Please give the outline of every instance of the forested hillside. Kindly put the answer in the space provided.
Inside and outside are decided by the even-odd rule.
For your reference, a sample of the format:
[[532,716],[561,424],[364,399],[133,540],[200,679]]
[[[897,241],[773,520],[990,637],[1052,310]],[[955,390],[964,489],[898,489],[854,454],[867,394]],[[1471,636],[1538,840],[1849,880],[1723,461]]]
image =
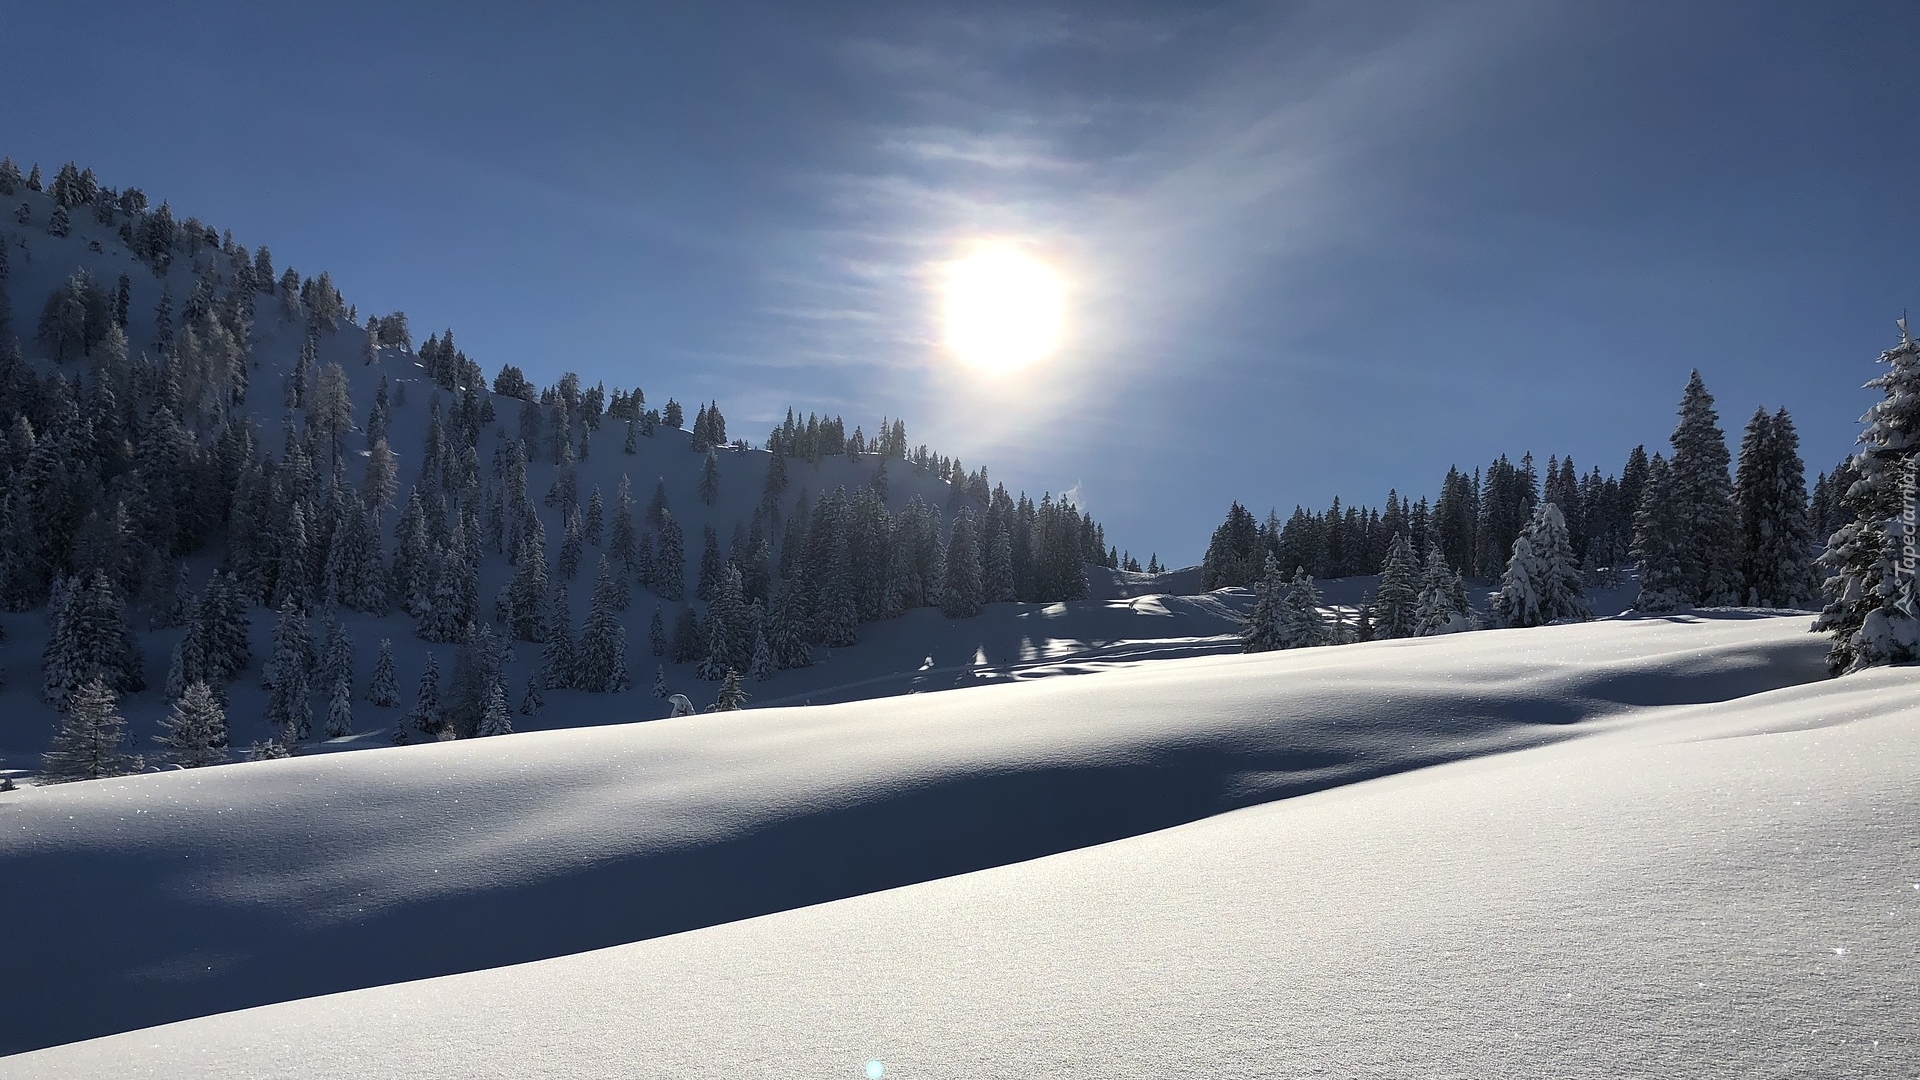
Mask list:
[[382,742],[471,737],[528,727],[664,715],[670,693],[729,709],[764,693],[792,696],[827,681],[804,673],[832,654],[844,668],[870,626],[923,607],[963,620],[998,602],[1048,603],[1087,595],[1087,564],[1120,564],[1098,524],[1067,501],[1012,493],[954,459],[909,443],[905,422],[884,417],[871,434],[840,419],[790,411],[758,447],[739,437],[716,401],[688,408],[641,387],[641,373],[570,374],[538,387],[509,359],[490,382],[446,329],[417,346],[406,314],[361,312],[324,271],[307,275],[134,188],[116,191],[69,163],[48,180],[0,161],[0,421],[0,606],[5,607],[4,696],[16,704],[0,731],[9,770],[33,770],[56,725],[63,731],[44,765],[54,778],[87,778],[167,761],[186,764]]

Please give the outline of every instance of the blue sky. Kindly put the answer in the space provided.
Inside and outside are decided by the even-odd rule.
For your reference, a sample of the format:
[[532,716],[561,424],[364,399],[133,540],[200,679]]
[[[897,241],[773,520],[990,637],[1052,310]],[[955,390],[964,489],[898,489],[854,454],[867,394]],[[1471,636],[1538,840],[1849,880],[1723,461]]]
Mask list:
[[[786,405],[843,414],[851,425],[899,415],[920,440],[1029,492],[1074,490],[1123,548],[1191,562],[1233,498],[1257,509],[1432,492],[1446,468],[1531,450],[1614,471],[1634,443],[1663,444],[1689,367],[1701,368],[1733,439],[1756,406],[1787,407],[1799,422],[1812,475],[1846,452],[1894,318],[1920,301],[1914,60],[1920,11],[1910,4],[1608,3],[1585,4],[693,5],[33,4],[8,13],[9,66],[0,152],[47,168],[75,158],[113,186],[138,185],[310,274],[326,268],[362,311],[406,309],[419,333],[445,326],[488,371],[513,361],[544,381],[565,370],[683,400],[718,398],[734,430],[758,441]],[[943,355],[937,323],[938,266],[981,239],[1015,240],[1061,267],[1069,286],[1069,339],[1056,360],[1015,377],[984,378]]]

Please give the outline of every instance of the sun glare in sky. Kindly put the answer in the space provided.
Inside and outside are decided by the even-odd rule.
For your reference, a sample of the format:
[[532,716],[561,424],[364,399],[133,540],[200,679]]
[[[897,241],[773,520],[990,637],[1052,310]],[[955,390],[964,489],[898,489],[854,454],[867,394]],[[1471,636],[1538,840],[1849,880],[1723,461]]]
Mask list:
[[957,357],[977,369],[1003,373],[1026,367],[1052,354],[1061,342],[1063,318],[1063,287],[1058,273],[1045,263],[1010,246],[983,247],[949,265],[945,287],[946,345]]

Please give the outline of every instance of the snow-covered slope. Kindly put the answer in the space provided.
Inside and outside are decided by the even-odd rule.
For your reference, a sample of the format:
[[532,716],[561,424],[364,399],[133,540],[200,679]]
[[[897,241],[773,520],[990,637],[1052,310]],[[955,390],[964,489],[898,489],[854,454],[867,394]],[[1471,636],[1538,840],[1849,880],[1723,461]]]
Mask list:
[[[21,928],[8,953],[14,970],[55,975],[0,981],[1,1049],[21,1050],[264,1003],[568,954],[870,893],[1138,835],[1234,809],[1458,759],[1564,740],[1607,718],[1662,714],[1676,704],[1727,701],[1820,678],[1823,646],[1800,618],[1729,615],[1712,619],[1644,619],[1267,654],[1170,661],[1092,675],[805,709],[772,709],[151,775],[0,794],[0,873],[29,887],[0,890],[0,924]],[[915,952],[921,943],[876,924],[873,950]],[[735,975],[714,967],[710,978],[734,986]],[[1269,904],[1265,885],[1242,902]],[[1473,845],[1435,858],[1469,859]]]
[[1,1076],[487,1078],[610,1076],[721,1078],[859,1077],[876,1060],[887,1078],[1335,1077],[1612,1080],[1618,1077],[1907,1079],[1919,1073],[1920,831],[1912,814],[1920,735],[1908,708],[1919,685],[1912,669],[1882,669],[1844,680],[1777,691],[1729,704],[1670,710],[1592,738],[1371,781],[1035,861],[576,956],[221,1015],[0,1061]]

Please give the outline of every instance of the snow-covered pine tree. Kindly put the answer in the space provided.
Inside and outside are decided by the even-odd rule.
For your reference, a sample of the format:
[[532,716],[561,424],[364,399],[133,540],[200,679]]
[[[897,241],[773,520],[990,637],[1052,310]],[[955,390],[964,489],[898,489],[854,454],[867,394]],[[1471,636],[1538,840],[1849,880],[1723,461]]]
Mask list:
[[704,527],[703,549],[697,575],[696,597],[703,602],[710,602],[714,599],[724,573],[725,563],[722,555],[717,531],[711,524]]
[[749,677],[756,681],[765,681],[771,679],[775,673],[776,667],[772,648],[767,637],[765,625],[756,626],[752,658],[749,670]]
[[1846,521],[1832,535],[1818,565],[1828,575],[1823,587],[1829,601],[1814,627],[1831,635],[1828,663],[1836,674],[1920,660],[1920,584],[1916,584],[1916,544],[1915,507],[1920,487],[1920,349],[1901,318],[1899,343],[1878,358],[1888,369],[1865,385],[1883,393],[1862,417],[1861,449],[1849,461],[1856,478],[1840,499]]
[[630,685],[625,659],[626,633],[616,616],[611,574],[604,556],[600,560],[598,578],[580,638],[576,667],[578,688],[597,693],[624,692]]
[[549,630],[548,594],[550,586],[544,553],[544,533],[538,519],[530,519],[515,574],[506,589],[505,619],[513,636],[524,641],[543,642]]
[[1798,435],[1785,409],[1769,415],[1763,407],[1752,418],[1743,437],[1735,485],[1735,500],[1740,516],[1742,597],[1745,604],[1768,607],[1796,606],[1810,601],[1815,591],[1812,563],[1814,543],[1808,517],[1804,464],[1798,452]]
[[1464,585],[1459,575],[1448,566],[1444,552],[1437,541],[1430,541],[1422,574],[1416,615],[1415,636],[1430,636],[1471,629],[1471,612],[1465,604]]
[[807,668],[812,662],[805,585],[803,579],[794,579],[781,584],[777,590],[768,620],[767,636],[776,666],[781,669]]
[[478,561],[470,543],[465,520],[455,524],[447,542],[439,549],[434,570],[431,599],[416,628],[416,635],[430,642],[453,643],[468,641],[478,621],[477,598]]
[[208,674],[208,667],[204,653],[204,635],[197,623],[190,621],[185,632],[172,650],[167,678],[163,691],[168,700],[177,700],[191,683],[206,681]]
[[990,541],[986,546],[986,555],[983,573],[983,596],[986,603],[1008,602],[1015,599],[1016,591],[1012,541],[1008,531],[1005,527],[995,529],[989,526]]
[[608,553],[622,569],[623,574],[633,574],[636,569],[636,534],[633,520],[631,488],[628,477],[623,474],[616,496],[608,534]]
[[1376,638],[1402,638],[1416,635],[1419,623],[1420,589],[1418,560],[1405,533],[1395,533],[1389,545],[1372,609],[1374,631]]
[[578,687],[576,651],[574,645],[566,590],[563,583],[554,583],[545,639],[536,680],[542,689],[569,689]]
[[273,636],[273,650],[261,676],[267,692],[266,719],[275,728],[282,743],[289,746],[306,738],[310,735],[311,707],[309,699],[314,650],[306,625],[306,617],[298,604],[290,596],[281,603]]
[[964,508],[955,516],[950,532],[945,561],[945,578],[941,592],[941,612],[949,618],[970,618],[980,613],[985,592],[976,525],[970,508]]
[[518,709],[522,715],[536,715],[545,705],[544,699],[539,691],[539,680],[537,674],[527,679],[522,698]]
[[503,681],[498,679],[488,690],[483,712],[476,732],[477,738],[513,734],[512,722]]
[[129,694],[145,688],[142,661],[117,590],[105,572],[95,571],[89,578],[68,582],[52,605],[53,629],[43,653],[43,694],[56,708],[64,708],[71,695],[92,679],[100,679],[112,690]]
[[1577,563],[1573,555],[1564,519],[1554,502],[1540,502],[1530,523],[1516,541],[1500,590],[1493,599],[1495,617],[1502,627],[1529,627],[1590,618]]
[[1285,596],[1282,648],[1314,647],[1329,644],[1330,634],[1326,619],[1320,609],[1321,599],[1310,577],[1304,568],[1298,568]]
[[570,581],[578,576],[582,554],[582,539],[579,515],[569,508],[564,515],[563,537],[556,562],[555,569],[562,581]]
[[244,593],[235,575],[215,573],[199,600],[191,626],[200,632],[207,680],[217,691],[248,665],[252,658],[250,639],[251,622]]
[[710,447],[706,450],[698,485],[698,495],[704,505],[711,506],[715,504],[719,495],[719,479],[716,452]]
[[338,619],[337,613],[329,607],[324,613],[322,638],[318,653],[319,659],[319,685],[330,689],[336,681],[344,678],[351,685],[354,679],[354,651],[352,638]]
[[352,695],[352,681],[348,678],[342,677],[336,679],[333,685],[324,732],[325,737],[330,739],[343,737],[352,734],[353,728]]
[[1274,556],[1269,552],[1265,559],[1263,577],[1254,585],[1255,605],[1241,624],[1239,634],[1243,644],[1243,652],[1252,653],[1278,650],[1286,647],[1286,597],[1287,583]]
[[[442,725],[439,704],[439,674],[437,657],[429,650],[418,684],[415,703],[401,719],[400,724],[401,729],[409,726],[424,734],[436,736]],[[397,732],[395,742],[404,741]]]
[[68,698],[66,710],[49,749],[42,757],[42,776],[45,783],[60,783],[130,774],[140,771],[143,765],[140,759],[125,753],[125,722],[118,711],[114,692],[102,678],[94,677],[78,686]]
[[838,529],[830,539],[825,555],[823,572],[814,582],[815,587],[812,628],[819,642],[830,647],[846,647],[857,643],[859,612],[855,594],[855,577],[848,540],[844,529]]
[[399,701],[396,669],[390,639],[383,638],[380,642],[378,655],[366,695],[367,701],[377,707],[388,708],[397,706]]
[[1678,552],[1689,601],[1696,606],[1722,606],[1739,602],[1739,524],[1729,472],[1730,456],[1711,397],[1696,370],[1686,388],[1680,411],[1681,419],[1671,438],[1673,454],[1669,461],[1669,481],[1680,507],[1683,525],[1682,542]]
[[1692,593],[1687,582],[1683,553],[1687,530],[1684,507],[1673,480],[1670,467],[1663,455],[1655,453],[1650,460],[1643,483],[1640,503],[1634,514],[1632,555],[1638,560],[1640,589],[1634,605],[1636,611],[1655,613],[1674,611],[1691,604]]
[[750,698],[744,687],[738,671],[729,669],[725,674],[715,702],[710,711],[736,711],[742,709]]
[[224,709],[206,682],[195,680],[187,685],[175,701],[170,713],[161,723],[162,731],[155,738],[165,749],[162,756],[167,763],[186,768],[195,768],[224,763],[228,760],[229,731]]
[[668,644],[662,612],[657,605],[650,619],[648,635],[649,646],[651,654],[657,658],[666,655]]
[[604,531],[604,502],[600,489],[596,486],[590,494],[582,520],[582,537],[587,544],[598,547],[602,542]]
[[683,531],[678,521],[669,513],[663,512],[659,548],[654,558],[651,587],[660,598],[678,603],[684,599],[685,544]]

